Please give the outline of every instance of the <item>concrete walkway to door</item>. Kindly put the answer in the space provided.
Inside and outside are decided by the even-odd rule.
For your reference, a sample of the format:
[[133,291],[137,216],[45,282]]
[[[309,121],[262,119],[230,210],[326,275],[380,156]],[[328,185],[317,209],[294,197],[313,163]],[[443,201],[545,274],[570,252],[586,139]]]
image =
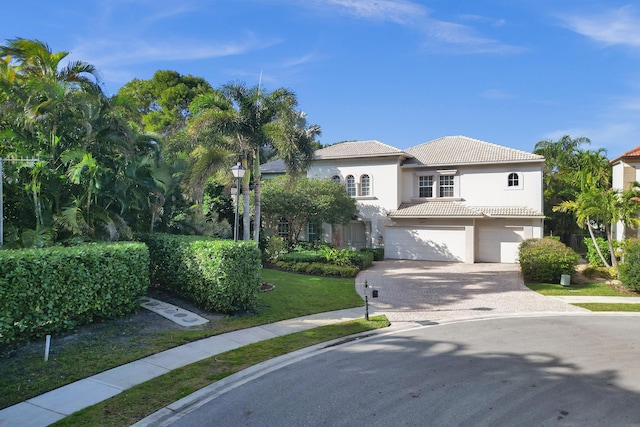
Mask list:
[[416,321],[440,321],[510,314],[576,312],[590,313],[585,309],[574,306],[557,299],[543,296],[524,287],[518,264],[480,263],[472,264],[424,261],[387,260],[377,262],[371,267],[357,275],[356,288],[360,295],[364,295],[364,285],[365,281],[379,291],[379,298],[373,299],[369,291],[369,304],[371,313],[384,313],[391,322]]

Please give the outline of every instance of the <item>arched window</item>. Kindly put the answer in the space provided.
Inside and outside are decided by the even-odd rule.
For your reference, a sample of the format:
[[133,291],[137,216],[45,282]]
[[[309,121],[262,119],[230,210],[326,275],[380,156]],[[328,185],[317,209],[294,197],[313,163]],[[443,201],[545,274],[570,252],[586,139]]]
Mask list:
[[353,176],[354,175],[350,175],[346,177],[346,186],[347,194],[352,197],[356,197],[356,187],[355,180]]
[[341,179],[339,175],[334,175],[331,177],[331,181],[336,183],[340,183],[341,181]]
[[365,174],[360,176],[360,182],[361,196],[370,196],[371,194],[371,180],[369,175]]
[[520,182],[519,175],[516,173],[510,173],[508,176],[508,187],[518,187],[520,186]]

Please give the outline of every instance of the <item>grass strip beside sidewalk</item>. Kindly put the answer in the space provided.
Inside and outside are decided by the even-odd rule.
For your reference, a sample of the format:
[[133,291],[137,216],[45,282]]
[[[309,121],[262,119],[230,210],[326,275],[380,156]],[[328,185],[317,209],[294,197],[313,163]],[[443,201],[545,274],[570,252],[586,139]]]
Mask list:
[[360,319],[316,328],[275,338],[241,347],[186,366],[172,371],[155,379],[131,388],[105,401],[77,412],[54,424],[56,426],[128,426],[174,402],[200,389],[241,370],[257,364],[294,351],[338,338],[372,330],[387,327],[389,323],[385,316],[376,316],[367,321]]

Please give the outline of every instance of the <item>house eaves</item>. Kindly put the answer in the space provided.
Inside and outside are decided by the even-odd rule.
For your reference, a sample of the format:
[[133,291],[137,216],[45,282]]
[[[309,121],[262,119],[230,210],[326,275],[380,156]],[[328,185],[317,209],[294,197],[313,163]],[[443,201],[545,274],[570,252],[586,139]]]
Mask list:
[[633,161],[640,162],[640,146],[636,146],[635,148],[622,154],[622,155],[610,161],[610,165],[612,165],[622,160]]

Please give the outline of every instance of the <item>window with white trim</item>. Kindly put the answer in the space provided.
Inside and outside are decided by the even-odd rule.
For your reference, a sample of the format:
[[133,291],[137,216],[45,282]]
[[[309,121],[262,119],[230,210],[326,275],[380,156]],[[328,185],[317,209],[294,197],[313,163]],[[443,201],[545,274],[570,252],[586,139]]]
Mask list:
[[369,175],[365,174],[360,177],[360,195],[363,196],[370,196],[371,194],[371,180]]
[[289,223],[287,219],[285,218],[281,218],[278,223],[277,228],[278,236],[288,240],[289,237]]
[[441,175],[439,178],[439,197],[454,197],[454,175]]
[[331,177],[331,181],[337,183],[341,183],[341,179],[339,175],[334,175]]
[[346,190],[348,195],[354,198],[357,194],[356,189],[355,177],[354,179],[353,175],[348,175],[346,178]]
[[319,227],[314,223],[310,223],[308,224],[307,233],[307,240],[310,242],[315,242],[319,241],[319,235],[318,231]]
[[520,178],[518,174],[513,172],[509,173],[507,181],[508,183],[508,187],[511,188],[515,188],[520,187]]
[[424,198],[433,198],[433,176],[419,176],[418,185],[419,197]]

